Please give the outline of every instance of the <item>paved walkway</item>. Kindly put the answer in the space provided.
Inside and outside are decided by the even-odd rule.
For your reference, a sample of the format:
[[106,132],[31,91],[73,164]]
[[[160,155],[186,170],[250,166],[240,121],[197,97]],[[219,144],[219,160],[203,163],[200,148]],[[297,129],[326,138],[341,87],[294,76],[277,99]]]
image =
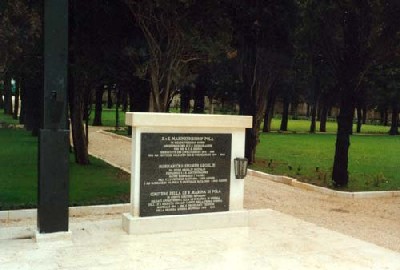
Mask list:
[[[136,236],[128,235],[122,230],[120,215],[77,218],[72,218],[70,224],[73,240],[56,242],[35,242],[27,237],[34,232],[37,223],[33,220],[5,227],[0,223],[0,254],[0,269],[10,270],[19,269],[153,269],[161,270],[166,269],[302,269],[400,269],[400,253],[348,236],[273,210],[251,210],[250,215],[250,226],[245,228],[235,228],[180,232]],[[129,142],[121,139],[121,150],[125,156],[130,150]],[[262,192],[265,200],[271,200],[268,190],[260,189],[261,181],[258,182],[258,192]],[[104,150],[106,138],[99,135],[97,147]],[[314,198],[313,203],[326,198],[319,197],[311,192],[306,194]],[[93,148],[95,139],[92,139],[91,151],[98,151]],[[344,212],[330,211],[331,215]],[[108,159],[106,150],[102,157]],[[129,166],[121,164],[115,159],[116,165]],[[257,195],[256,191],[245,196]],[[293,187],[284,187],[289,189],[293,192]],[[255,201],[251,206],[258,205]]]
[[41,270],[66,269],[84,270],[95,269],[152,269],[156,270],[173,269],[188,270],[199,269],[241,269],[335,269],[400,269],[400,254],[354,238],[328,230],[272,210],[251,211],[250,227],[242,228],[216,229],[187,232],[176,232],[138,236],[128,235],[122,230],[120,216],[101,220],[81,220],[71,223],[72,241],[36,243],[29,239],[0,240],[0,269],[10,270],[17,269]]
[[[125,170],[130,171],[131,163],[131,143],[129,138],[120,136],[114,134],[109,132],[103,131],[101,127],[90,127],[89,134],[89,153],[106,160],[113,164],[115,166],[121,168]],[[110,138],[112,138],[110,148]]]

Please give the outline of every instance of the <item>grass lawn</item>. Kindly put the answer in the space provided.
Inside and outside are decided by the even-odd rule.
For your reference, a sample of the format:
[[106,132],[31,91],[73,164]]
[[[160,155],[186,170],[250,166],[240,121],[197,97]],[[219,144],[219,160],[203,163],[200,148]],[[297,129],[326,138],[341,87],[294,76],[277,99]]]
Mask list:
[[3,109],[1,109],[0,112],[0,127],[4,124],[10,125],[14,126],[19,124],[19,120],[13,119],[13,117],[9,115],[5,115]]
[[[1,150],[0,161],[0,210],[20,208],[36,207],[37,197],[37,138],[22,129],[3,129],[0,129],[0,146]],[[71,153],[70,158],[70,205],[87,205],[126,202],[129,202],[129,195],[130,175],[108,165],[102,161],[92,157],[90,158],[91,164],[87,166],[80,166],[74,163],[73,156]],[[0,115],[1,120],[8,120],[6,116]]]
[[[103,107],[102,112],[102,122],[103,126],[114,127],[116,126],[116,119],[115,114],[116,116],[116,112],[115,108],[109,109],[105,107]],[[124,112],[121,110],[119,110],[119,126],[121,127],[125,127],[125,112]],[[89,118],[89,124],[91,125],[93,121],[94,117],[94,112],[93,110]]]
[[[288,132],[297,133],[308,133],[310,126],[310,120],[289,120],[288,127]],[[386,126],[366,124],[362,126],[361,133],[374,134],[387,134],[390,128],[391,127]],[[115,108],[109,109],[103,107],[102,118],[102,122],[103,126],[114,127],[116,122],[115,115]],[[337,127],[337,123],[333,121],[329,121],[326,123],[327,133],[336,133]],[[281,120],[275,118],[272,120],[271,127],[272,131],[279,131]],[[120,109],[119,118],[119,125],[121,128],[126,127],[125,122],[125,113]],[[89,123],[92,123],[94,116],[94,111],[90,117]],[[317,121],[317,132],[319,129],[320,122]],[[356,131],[356,123],[353,126],[354,134]]]
[[[289,120],[288,131],[284,133],[274,132],[261,135],[261,141],[257,149],[257,163],[252,167],[272,174],[288,175],[303,181],[325,186],[331,186],[331,174],[333,163],[337,123],[331,121],[327,122],[327,134],[309,134],[310,120]],[[349,161],[350,182],[348,189],[352,191],[371,190],[400,190],[400,174],[397,173],[400,161],[400,137],[386,135],[390,127],[366,124],[362,126],[361,135],[356,134],[351,137],[351,143]],[[115,119],[115,111],[106,109],[103,113],[103,119]],[[272,131],[279,131],[280,119],[272,119]],[[116,134],[127,135],[127,130],[118,130]],[[354,123],[354,133],[357,128]],[[319,128],[319,121],[316,126]]]
[[[330,134],[287,134],[271,133],[261,135],[261,141],[257,149],[257,163],[253,165],[254,169],[261,170],[268,173],[280,175],[288,175],[303,181],[313,183],[319,185],[330,185],[331,173],[333,162],[336,135]],[[351,144],[349,158],[349,164],[350,180],[348,190],[354,191],[367,190],[400,190],[400,174],[398,173],[400,152],[400,137],[396,136],[370,135],[353,135],[351,138]]]
[[[308,133],[310,128],[310,124],[311,124],[310,120],[289,120],[288,127],[288,132],[304,133]],[[376,134],[387,134],[390,128],[390,127],[386,126],[366,124],[367,125],[362,125],[361,133]],[[337,129],[337,122],[328,121],[326,124],[326,128],[328,133],[336,133]],[[271,125],[272,131],[279,131],[281,120],[279,119],[273,119]],[[354,124],[353,128],[354,134],[356,131],[356,124]],[[319,129],[320,124],[317,120],[317,132]]]

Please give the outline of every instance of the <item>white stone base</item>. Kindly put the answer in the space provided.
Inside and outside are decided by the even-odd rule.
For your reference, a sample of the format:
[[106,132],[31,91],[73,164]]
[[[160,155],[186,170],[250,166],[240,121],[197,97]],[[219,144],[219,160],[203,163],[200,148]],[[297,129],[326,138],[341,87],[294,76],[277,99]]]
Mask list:
[[122,217],[122,224],[123,230],[130,234],[146,234],[166,232],[198,230],[219,228],[240,227],[247,227],[249,223],[249,211],[245,210],[233,211],[208,213],[184,215],[169,215],[163,216],[141,217],[134,217],[129,213],[124,213]]
[[65,232],[45,233],[41,233],[38,231],[36,231],[34,236],[34,240],[38,243],[47,242],[66,241],[72,241],[72,232],[70,231]]

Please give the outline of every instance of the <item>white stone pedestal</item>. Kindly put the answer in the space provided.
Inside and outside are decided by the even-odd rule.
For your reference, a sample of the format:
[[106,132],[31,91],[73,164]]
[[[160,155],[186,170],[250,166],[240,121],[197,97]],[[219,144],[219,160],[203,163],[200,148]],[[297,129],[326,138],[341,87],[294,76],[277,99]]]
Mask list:
[[[248,222],[248,212],[243,210],[244,188],[244,180],[235,178],[233,159],[244,157],[245,137],[245,129],[252,127],[252,117],[248,116],[209,115],[189,114],[155,113],[126,113],[126,124],[132,127],[131,205],[130,213],[124,214],[122,222],[124,230],[131,234],[149,233],[171,231],[247,226]],[[228,135],[231,139],[230,154],[229,196],[229,205],[227,211],[210,212],[197,214],[162,215],[146,216],[141,215],[140,189],[141,185],[141,166],[142,134],[147,133],[171,134],[176,135],[182,134],[196,136],[196,134],[210,134],[211,136]],[[222,167],[225,169],[229,166]]]
[[247,227],[249,223],[249,213],[246,209],[241,211],[236,211],[220,212],[185,215],[169,215],[163,216],[141,217],[134,217],[129,213],[123,214],[122,223],[123,229],[129,234],[145,234],[178,231],[203,230],[206,229],[227,228],[232,227]]

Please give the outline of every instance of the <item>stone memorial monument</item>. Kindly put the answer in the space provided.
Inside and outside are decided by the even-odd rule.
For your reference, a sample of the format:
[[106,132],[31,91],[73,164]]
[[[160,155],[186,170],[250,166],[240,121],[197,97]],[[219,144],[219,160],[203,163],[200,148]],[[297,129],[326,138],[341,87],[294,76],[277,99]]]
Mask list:
[[155,113],[126,113],[126,124],[132,127],[131,208],[130,212],[123,215],[122,228],[130,234],[136,234],[183,230],[244,226],[248,226],[248,213],[243,209],[244,179],[236,179],[234,169],[234,159],[244,157],[245,128],[250,128],[252,124],[252,118],[247,116],[206,115],[190,114]]

